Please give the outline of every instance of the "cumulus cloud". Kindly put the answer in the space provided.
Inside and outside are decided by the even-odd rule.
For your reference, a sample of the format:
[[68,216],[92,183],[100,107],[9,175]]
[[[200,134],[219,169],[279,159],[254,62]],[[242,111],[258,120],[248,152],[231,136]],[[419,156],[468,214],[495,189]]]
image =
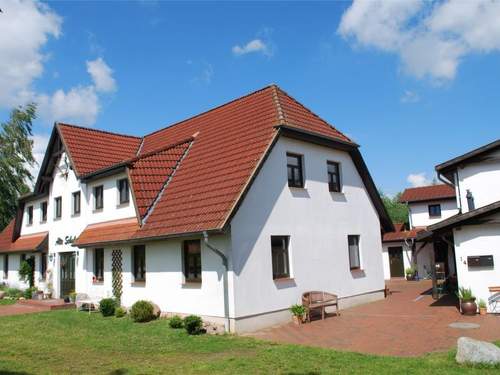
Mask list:
[[400,99],[401,103],[407,104],[408,103],[416,103],[420,101],[420,96],[416,92],[409,90],[405,90],[405,91],[401,97]]
[[353,4],[344,13],[337,31],[342,36],[354,42],[356,46],[370,47],[398,55],[405,72],[418,78],[428,77],[439,82],[448,81],[455,78],[459,64],[469,53],[487,53],[500,50],[500,2],[491,0],[462,1],[458,0],[448,0],[432,3],[421,0],[394,1],[386,0],[354,0]]
[[43,74],[43,63],[49,58],[42,52],[42,48],[50,38],[56,38],[60,37],[62,19],[45,4],[27,0],[0,0],[0,7],[2,11],[0,22],[0,107],[11,107],[17,105],[26,98],[30,97],[32,90],[32,82]]
[[236,45],[232,47],[232,51],[235,56],[240,56],[251,53],[261,53],[267,56],[271,56],[271,52],[267,44],[263,40],[259,39],[254,39],[241,46],[240,45]]
[[92,84],[82,85],[77,85],[66,90],[58,89],[51,93],[35,91],[32,84],[43,75],[45,65],[49,59],[48,55],[42,52],[50,38],[57,38],[61,35],[62,18],[58,15],[46,4],[29,0],[0,0],[0,7],[2,11],[0,21],[0,108],[9,108],[33,101],[38,104],[39,117],[44,121],[50,123],[57,121],[75,122],[84,125],[90,126],[94,124],[100,109],[99,100],[99,94],[112,92],[116,91],[116,83],[113,77],[113,71],[101,57],[86,62]]
[[422,173],[417,173],[408,175],[407,180],[408,184],[409,182],[412,187],[418,187],[430,185],[433,182],[427,178],[425,172],[420,172]]
[[50,136],[47,134],[34,134],[32,138],[33,142],[33,150],[32,150],[35,161],[35,165],[30,167],[30,171],[35,180],[36,179],[45,154],[46,149]]
[[87,70],[91,77],[94,83],[96,90],[102,92],[112,92],[116,91],[116,83],[112,75],[113,71],[106,63],[101,57],[94,60],[86,62],[87,66]]

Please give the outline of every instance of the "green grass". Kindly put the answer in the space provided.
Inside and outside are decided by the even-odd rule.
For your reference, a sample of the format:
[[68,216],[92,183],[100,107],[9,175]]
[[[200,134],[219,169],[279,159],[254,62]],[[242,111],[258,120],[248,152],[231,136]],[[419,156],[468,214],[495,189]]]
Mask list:
[[17,301],[18,300],[8,299],[0,299],[0,306],[5,305],[11,305],[16,303]]
[[271,373],[296,374],[346,373],[381,374],[427,374],[431,373],[448,374],[463,373],[498,374],[498,368],[474,368],[455,364],[452,353],[433,354],[419,358],[403,358],[374,356],[299,346],[275,344],[248,338],[229,335],[221,336],[188,336],[184,330],[169,329],[166,319],[144,324],[133,323],[127,318],[104,318],[97,314],[90,315],[73,311],[52,312],[4,317],[0,317],[0,374],[56,374],[81,373],[104,374],[186,373],[267,374]]

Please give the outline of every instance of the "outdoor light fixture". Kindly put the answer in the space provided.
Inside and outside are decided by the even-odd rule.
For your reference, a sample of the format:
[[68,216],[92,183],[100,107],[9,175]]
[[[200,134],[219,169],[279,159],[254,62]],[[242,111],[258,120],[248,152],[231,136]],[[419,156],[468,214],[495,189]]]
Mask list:
[[53,253],[50,253],[49,256],[49,261],[52,263],[53,262],[55,258]]

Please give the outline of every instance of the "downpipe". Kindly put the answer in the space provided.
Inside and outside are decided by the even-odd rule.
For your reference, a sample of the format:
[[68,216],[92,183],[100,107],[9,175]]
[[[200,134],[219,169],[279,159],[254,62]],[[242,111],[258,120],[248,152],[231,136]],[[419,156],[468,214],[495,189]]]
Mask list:
[[204,230],[203,235],[205,245],[217,255],[221,258],[224,267],[223,278],[223,283],[224,305],[224,326],[225,332],[230,332],[229,306],[228,278],[228,260],[226,255],[221,251],[211,244],[210,245],[208,233]]

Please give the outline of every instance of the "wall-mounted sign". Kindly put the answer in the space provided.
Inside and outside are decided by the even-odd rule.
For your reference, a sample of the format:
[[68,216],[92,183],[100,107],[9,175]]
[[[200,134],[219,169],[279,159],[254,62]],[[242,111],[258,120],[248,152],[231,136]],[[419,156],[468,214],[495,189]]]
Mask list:
[[58,237],[55,242],[56,245],[69,245],[73,243],[76,239],[76,236],[65,236],[63,240],[61,237]]
[[468,256],[467,259],[468,266],[469,268],[478,267],[494,267],[493,255],[485,255],[481,256]]

